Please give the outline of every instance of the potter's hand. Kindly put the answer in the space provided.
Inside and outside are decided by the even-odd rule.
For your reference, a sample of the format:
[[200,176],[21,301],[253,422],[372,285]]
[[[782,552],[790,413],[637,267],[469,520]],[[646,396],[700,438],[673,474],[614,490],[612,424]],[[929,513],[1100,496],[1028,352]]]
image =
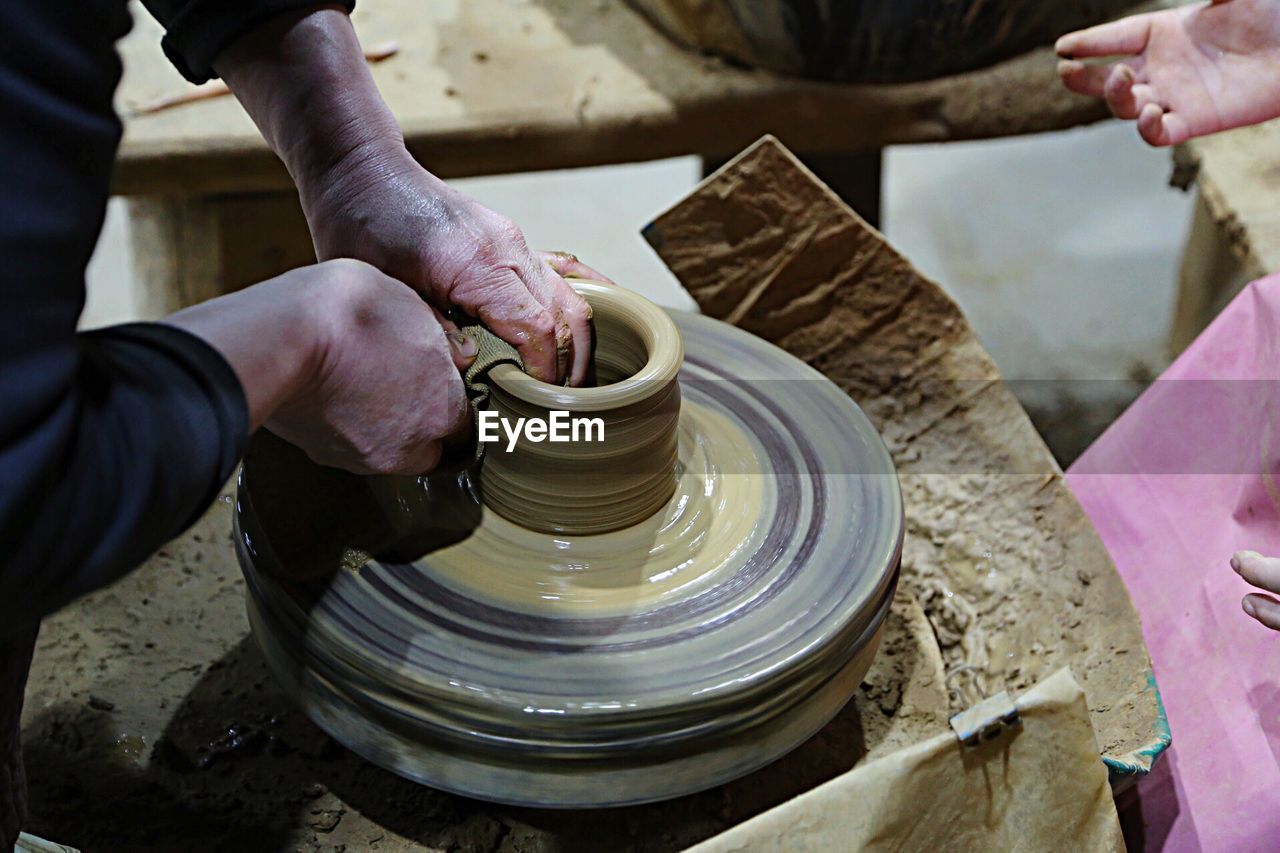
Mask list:
[[[1232,556],[1230,563],[1232,568],[1245,580],[1252,585],[1268,592],[1280,594],[1280,559],[1265,557],[1255,551],[1241,551]],[[1242,606],[1245,612],[1264,625],[1274,630],[1280,630],[1280,602],[1271,596],[1258,593],[1249,593],[1242,601]]]
[[263,425],[305,450],[314,461],[360,473],[423,474],[436,466],[442,454],[442,440],[466,429],[471,412],[460,373],[475,359],[475,343],[460,335],[411,289],[361,261],[339,260],[296,269],[279,277],[176,313],[165,321],[203,338],[226,358],[244,387],[252,428]]
[[[1195,137],[1280,117],[1280,0],[1216,0],[1216,2],[1133,16],[1063,36],[1058,40],[1059,72],[1068,89],[1105,100],[1113,114],[1122,119],[1136,119],[1140,135],[1153,146],[1173,145]],[[1107,65],[1087,65],[1081,58],[1127,57]]]
[[213,63],[286,165],[297,186],[319,258],[358,258],[409,284],[440,309],[456,306],[483,321],[498,335],[517,347],[530,374],[553,383],[564,377],[579,385],[586,376],[590,355],[589,307],[563,280],[564,275],[600,276],[568,256],[532,254],[516,225],[445,185],[409,157],[398,125],[378,93],[349,20],[340,9],[323,7],[277,15],[234,42]]
[[570,255],[531,252],[517,225],[451,188],[422,168],[399,146],[397,151],[359,152],[330,172],[331,176],[317,192],[304,194],[306,211],[319,258],[348,257],[363,259],[413,287],[440,308],[457,307],[483,321],[495,334],[517,347],[530,374],[549,383],[567,378],[570,384],[580,385],[586,376],[591,354],[590,308],[562,276],[601,277]]

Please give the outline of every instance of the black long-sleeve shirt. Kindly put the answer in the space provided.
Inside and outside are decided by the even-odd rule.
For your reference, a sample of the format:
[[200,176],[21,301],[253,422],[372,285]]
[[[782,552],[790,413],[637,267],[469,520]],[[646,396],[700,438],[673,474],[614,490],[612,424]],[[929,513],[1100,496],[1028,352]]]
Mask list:
[[[125,0],[12,0],[0,4],[0,847],[10,850],[21,819],[21,772],[16,757],[18,718],[32,631],[40,618],[88,591],[114,580],[194,521],[232,472],[248,432],[247,410],[242,390],[227,362],[203,341],[172,327],[141,322],[78,334],[75,327],[85,301],[85,269],[101,229],[121,126],[111,102],[122,71],[114,44],[131,26]],[[271,14],[320,4],[313,0],[149,0],[148,7],[166,26],[165,51],[186,77],[196,82],[212,77],[212,61],[226,44]]]

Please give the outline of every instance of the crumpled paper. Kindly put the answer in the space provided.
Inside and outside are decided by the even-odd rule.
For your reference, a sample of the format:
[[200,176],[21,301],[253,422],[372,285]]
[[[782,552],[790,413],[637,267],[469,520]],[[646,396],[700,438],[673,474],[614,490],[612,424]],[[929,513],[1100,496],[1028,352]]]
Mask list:
[[752,850],[826,851],[831,850],[1065,850],[1120,851],[1125,850],[1106,768],[1102,765],[1083,690],[1067,668],[1051,675],[1014,700],[1023,722],[991,742],[972,748],[962,746],[951,731],[860,766],[792,800],[690,849],[695,853],[729,853]]
[[1273,850],[1280,837],[1280,637],[1241,613],[1240,599],[1251,588],[1228,567],[1232,553],[1245,548],[1280,557],[1280,324],[1280,275],[1251,283],[1148,390],[1068,471],[1067,481],[1100,534],[1137,607],[1174,738],[1174,748],[1140,789],[1146,842],[1153,849]]

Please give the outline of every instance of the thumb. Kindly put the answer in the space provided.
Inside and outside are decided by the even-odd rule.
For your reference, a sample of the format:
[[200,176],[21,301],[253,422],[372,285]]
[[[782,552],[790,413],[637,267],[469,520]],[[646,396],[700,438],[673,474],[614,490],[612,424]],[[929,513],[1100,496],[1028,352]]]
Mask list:
[[474,338],[462,332],[456,324],[447,318],[433,306],[429,306],[437,321],[445,333],[450,348],[450,352],[453,362],[460,372],[465,372],[474,362],[478,353],[478,345]]
[[450,346],[452,358],[455,364],[461,372],[465,372],[474,362],[477,356],[478,348],[476,341],[470,336],[455,329],[446,333]]

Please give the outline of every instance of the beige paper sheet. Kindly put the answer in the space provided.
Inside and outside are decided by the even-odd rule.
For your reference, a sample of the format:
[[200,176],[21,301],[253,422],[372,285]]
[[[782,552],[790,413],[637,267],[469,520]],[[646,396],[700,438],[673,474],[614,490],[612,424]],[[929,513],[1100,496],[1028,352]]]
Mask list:
[[1090,720],[1084,692],[1069,670],[1062,668],[1015,699],[1023,724],[988,744],[966,749],[950,731],[859,767],[690,849],[696,853],[729,853],[760,850],[816,851],[843,850],[897,850],[962,851],[1065,850],[1120,851],[1125,850],[1112,793]]

